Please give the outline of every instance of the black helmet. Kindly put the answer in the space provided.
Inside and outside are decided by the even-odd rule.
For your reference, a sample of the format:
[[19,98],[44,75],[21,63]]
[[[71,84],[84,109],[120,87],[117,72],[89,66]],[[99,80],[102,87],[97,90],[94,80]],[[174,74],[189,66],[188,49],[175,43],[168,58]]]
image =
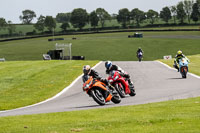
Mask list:
[[88,65],[85,65],[83,68],[83,72],[86,76],[87,75],[90,73],[91,69],[92,68]]
[[110,61],[106,61],[105,64],[106,69],[108,69],[109,70],[112,66],[112,62]]

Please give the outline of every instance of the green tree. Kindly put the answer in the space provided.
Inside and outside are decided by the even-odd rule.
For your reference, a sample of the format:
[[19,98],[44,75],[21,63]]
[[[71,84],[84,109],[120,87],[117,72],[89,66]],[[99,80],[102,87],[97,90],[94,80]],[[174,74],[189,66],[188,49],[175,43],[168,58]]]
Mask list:
[[196,2],[198,6],[198,10],[200,13],[200,0],[196,0]]
[[45,16],[40,15],[40,18],[39,16],[38,20],[34,26],[36,30],[37,29],[39,31],[44,32],[45,26]]
[[97,8],[96,11],[98,17],[101,24],[102,28],[105,26],[105,22],[106,20],[110,20],[111,18],[111,17],[107,11],[105,9],[101,8]]
[[8,28],[9,35],[11,35],[15,32],[16,28],[17,27],[13,24],[12,23],[11,21],[8,21],[8,26],[7,24]]
[[174,23],[175,25],[176,22],[177,10],[176,6],[171,6],[170,9],[173,17]]
[[0,30],[5,28],[7,25],[7,23],[5,19],[4,18],[0,18]]
[[186,14],[184,9],[184,5],[182,1],[178,3],[177,6],[177,17],[179,20],[182,25],[184,22],[184,18],[185,20]]
[[167,24],[168,22],[171,18],[171,13],[169,7],[165,7],[161,9],[163,10],[160,12],[160,18],[162,18]]
[[68,22],[64,22],[66,23],[61,23],[63,24],[59,27],[65,32],[68,30],[66,29],[70,27],[70,26]]
[[155,11],[150,9],[151,10],[148,10],[147,14],[147,18],[150,19],[150,23],[153,25],[157,18],[158,18],[159,14],[159,13]]
[[111,13],[111,19],[114,19],[112,20],[117,19],[117,16],[118,14],[113,13],[112,15]]
[[56,20],[59,24],[60,23],[70,22],[71,14],[72,13],[58,13],[56,16]]
[[26,24],[30,24],[31,22],[36,16],[35,12],[31,10],[24,10],[23,12],[22,10],[22,15],[19,17],[22,22],[22,23]]
[[184,9],[188,19],[189,24],[190,22],[192,11],[192,7],[194,3],[194,1],[192,0],[184,0]]
[[145,13],[137,8],[133,9],[130,13],[131,19],[136,21],[138,27],[139,25],[140,27],[140,23],[142,23],[146,18]]
[[97,15],[96,11],[94,11],[90,13],[89,20],[91,24],[92,27],[96,28],[98,25],[99,19]]
[[125,29],[126,28],[128,23],[130,23],[130,11],[126,8],[122,8],[124,9],[120,9],[117,16],[117,21],[120,23],[122,23],[122,25]]
[[44,20],[45,28],[46,26],[51,33],[56,27],[56,20],[51,16],[46,16],[45,21]]
[[193,21],[195,21],[196,24],[199,19],[200,15],[199,8],[197,3],[194,3],[192,9],[193,9],[192,12],[191,17]]
[[78,9],[74,9],[71,14],[71,18],[70,21],[74,28],[79,28],[81,30],[88,22],[88,14],[86,10],[81,8],[76,8]]

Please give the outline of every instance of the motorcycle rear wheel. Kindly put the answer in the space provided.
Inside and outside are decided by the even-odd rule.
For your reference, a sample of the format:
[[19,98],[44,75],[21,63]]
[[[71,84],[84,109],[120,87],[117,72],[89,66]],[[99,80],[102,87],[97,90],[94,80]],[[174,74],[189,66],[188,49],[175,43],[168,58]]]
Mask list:
[[121,102],[121,100],[120,96],[116,95],[113,95],[112,99],[111,100],[113,103],[117,104]]

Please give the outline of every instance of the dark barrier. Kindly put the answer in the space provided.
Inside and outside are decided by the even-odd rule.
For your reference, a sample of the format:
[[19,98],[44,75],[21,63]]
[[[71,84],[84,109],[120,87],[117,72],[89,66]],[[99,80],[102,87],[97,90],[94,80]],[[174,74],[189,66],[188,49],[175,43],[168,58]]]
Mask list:
[[72,56],[72,60],[85,60],[85,57],[83,56]]
[[48,41],[55,41],[60,40],[64,40],[64,38],[54,38],[52,39],[48,39]]
[[[143,29],[145,30],[140,29],[136,30],[128,29],[124,29],[126,30],[121,29],[121,30],[104,31],[99,31],[83,32],[72,32],[59,34],[55,34],[55,36],[66,35],[77,35],[88,34],[103,33],[109,33],[124,32],[158,32],[173,31],[200,31],[200,29],[165,29],[167,30],[163,29],[147,30]],[[10,41],[17,40],[31,39],[33,38],[48,37],[53,36],[51,35],[37,35],[39,36],[24,37],[16,38],[4,39],[0,40],[0,42]]]
[[64,60],[70,60],[70,56],[64,56]]
[[[85,60],[85,57],[83,56],[72,56],[72,60]],[[70,56],[64,56],[64,60],[70,60]]]

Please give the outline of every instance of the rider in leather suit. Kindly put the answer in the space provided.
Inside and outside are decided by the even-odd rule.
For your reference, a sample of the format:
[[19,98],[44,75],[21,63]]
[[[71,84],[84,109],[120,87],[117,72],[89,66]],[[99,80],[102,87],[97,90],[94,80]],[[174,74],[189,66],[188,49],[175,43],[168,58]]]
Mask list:
[[106,61],[105,64],[106,70],[106,74],[108,74],[113,71],[113,70],[118,71],[120,72],[120,76],[121,75],[126,78],[127,78],[130,86],[133,86],[133,84],[130,79],[130,75],[126,73],[125,72],[125,71],[118,66],[117,65],[113,65],[111,61]]
[[[105,84],[113,91],[114,90],[113,86],[110,85],[107,79],[102,78],[99,74],[98,72],[93,69],[90,69],[92,68],[88,65],[86,65],[83,67],[83,71],[84,75],[82,77],[83,82],[85,83],[88,79],[89,76],[91,76],[95,79],[99,80]],[[109,91],[107,91],[109,90],[105,91],[104,96],[106,100],[107,101],[109,100],[107,100],[110,96],[111,95]]]

